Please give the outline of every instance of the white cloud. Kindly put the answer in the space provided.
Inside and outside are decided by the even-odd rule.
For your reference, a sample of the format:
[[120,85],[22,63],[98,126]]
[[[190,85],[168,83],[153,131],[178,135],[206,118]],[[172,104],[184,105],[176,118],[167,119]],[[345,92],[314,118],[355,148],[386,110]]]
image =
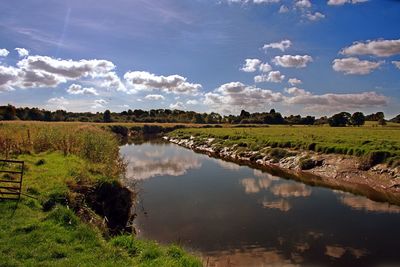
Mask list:
[[94,109],[100,109],[105,107],[105,105],[109,104],[107,103],[109,102],[103,99],[96,99],[96,101],[95,99],[91,108]]
[[247,72],[255,72],[260,64],[261,64],[261,61],[258,59],[245,59],[245,62],[241,69],[242,71]]
[[10,52],[6,49],[0,49],[0,57],[7,57],[9,53]]
[[333,62],[333,69],[338,72],[343,72],[346,74],[350,74],[365,75],[370,73],[374,70],[378,68],[384,62],[376,62],[365,60],[358,60],[360,59],[353,57],[349,57],[351,58],[335,59]]
[[67,90],[67,91],[69,94],[78,95],[82,94],[87,95],[98,95],[97,90],[92,87],[82,87],[81,85],[77,84],[71,84]]
[[271,71],[268,75],[262,74],[264,75],[258,75],[254,77],[254,81],[257,83],[266,82],[270,82],[279,83],[283,81],[285,77],[285,75],[283,75],[279,72],[281,71]]
[[69,101],[63,97],[56,97],[52,98],[49,98],[47,102],[49,107],[55,109],[66,109],[65,106],[69,104]]
[[302,84],[302,81],[296,78],[290,78],[288,81],[289,84],[293,86],[294,85]]
[[8,66],[1,66],[0,64],[0,92],[3,91],[9,91],[13,90],[13,84],[18,80],[18,76],[20,72],[17,68],[12,67]]
[[352,4],[354,4],[366,2],[369,0],[329,0],[327,4],[330,5],[343,5],[347,3]]
[[289,12],[289,8],[287,6],[283,5],[281,5],[279,9],[279,13],[285,13]]
[[393,64],[399,69],[400,69],[400,61],[392,61]]
[[172,109],[176,109],[181,110],[185,109],[185,107],[183,103],[178,101],[179,102],[174,103],[176,104],[171,104],[168,106]]
[[126,92],[127,89],[118,76],[115,71],[111,71],[104,74],[100,75],[99,74],[100,81],[99,86],[105,88],[110,89],[114,89],[118,91],[121,91]]
[[259,69],[260,71],[266,73],[270,71],[271,71],[272,67],[271,68],[270,64],[266,63],[262,63],[261,65],[260,63]]
[[257,4],[265,4],[278,3],[282,0],[226,0],[226,2],[231,3],[237,3],[246,4],[250,3]]
[[29,51],[27,49],[23,48],[15,48],[15,49],[17,52],[20,58],[21,57],[27,57],[29,55]]
[[292,42],[289,40],[283,40],[280,42],[278,42],[266,44],[263,47],[263,49],[266,51],[271,48],[274,49],[278,49],[282,51],[283,52],[287,49],[292,45]]
[[271,90],[258,88],[253,86],[248,86],[238,82],[233,82],[222,85],[213,91],[205,94],[205,98],[204,103],[213,109],[223,113],[236,113],[242,109],[245,109],[254,112],[265,110],[272,103],[280,103],[284,105],[298,105],[308,112],[314,112],[341,111],[345,110],[354,111],[366,108],[387,106],[388,101],[387,97],[373,92],[349,93],[340,94],[330,93],[317,95],[297,87],[285,88],[286,95],[279,92],[275,92]]
[[341,53],[345,55],[372,55],[382,57],[387,57],[395,55],[400,54],[400,39],[395,40],[372,40],[374,41],[369,40],[365,42],[355,42],[350,46],[343,49]]
[[319,110],[323,111],[330,110],[340,111],[341,110],[352,110],[365,108],[370,107],[381,107],[387,105],[387,99],[385,96],[377,94],[376,92],[366,92],[350,94],[329,94],[315,95],[301,89],[297,90],[292,88],[291,92],[294,96],[286,99],[287,104],[292,104],[305,105],[308,109],[314,111]]
[[296,7],[301,8],[310,8],[312,4],[311,3],[309,0],[296,0],[295,5]]
[[187,82],[187,78],[178,75],[162,76],[158,76],[154,74],[144,71],[134,71],[125,73],[124,77],[133,92],[143,90],[151,90],[158,89],[164,91],[168,93],[183,94],[187,94],[196,95],[202,87],[200,84],[196,84]]
[[69,103],[69,101],[62,96],[63,97],[56,97],[50,98],[48,101],[47,99],[47,103],[57,105],[68,105]]
[[306,18],[312,21],[317,21],[321,19],[325,18],[325,15],[319,12],[314,12],[316,13],[308,13],[304,16],[308,17]]
[[234,112],[244,108],[247,110],[248,109],[253,111],[264,108],[268,104],[274,102],[281,102],[283,98],[282,94],[278,92],[274,92],[270,90],[258,88],[253,86],[247,86],[239,82],[233,82],[224,84],[219,87],[212,92],[206,93],[204,103],[214,109],[225,113]]
[[189,100],[185,103],[188,105],[195,105],[199,104],[199,101],[194,99],[190,100]]
[[146,95],[144,98],[147,100],[149,100],[156,101],[163,100],[166,98],[162,95],[156,94],[148,94],[150,95]]
[[291,95],[297,96],[301,96],[310,95],[312,94],[308,92],[303,89],[301,89],[296,87],[293,87],[289,88],[285,88],[285,92]]
[[296,56],[290,55],[284,55],[282,56],[277,56],[271,61],[273,62],[277,65],[287,68],[292,67],[298,68],[302,68],[306,67],[308,63],[313,61],[312,57],[308,55],[294,55]]

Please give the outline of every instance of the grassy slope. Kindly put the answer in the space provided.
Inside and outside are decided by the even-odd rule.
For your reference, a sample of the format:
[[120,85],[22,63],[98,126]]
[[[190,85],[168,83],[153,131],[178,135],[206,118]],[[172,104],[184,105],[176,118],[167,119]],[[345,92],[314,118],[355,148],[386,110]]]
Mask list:
[[254,150],[258,150],[266,146],[277,147],[284,147],[298,149],[310,149],[319,152],[345,154],[360,156],[367,155],[374,151],[386,151],[390,153],[390,160],[394,160],[400,158],[400,128],[396,126],[376,127],[369,125],[362,127],[348,127],[342,128],[307,126],[276,126],[261,128],[220,128],[198,129],[179,129],[169,134],[173,136],[188,137],[192,135],[198,138],[216,138],[215,142],[223,146],[229,146],[234,144]]
[[[74,185],[81,183],[88,185],[100,182],[112,182],[119,177],[121,169],[119,161],[118,144],[116,138],[110,133],[87,124],[47,123],[19,122],[15,123],[0,123],[0,158],[9,157],[17,158],[26,162],[26,173],[24,177],[23,192],[35,197],[35,199],[24,196],[15,210],[15,202],[0,202],[0,266],[201,266],[199,260],[189,255],[176,246],[161,246],[153,242],[136,240],[133,236],[120,236],[109,240],[105,239],[97,228],[85,224],[61,201],[64,205],[58,204],[48,212],[44,212],[43,205],[51,199],[63,199],[65,195],[74,196],[67,185]],[[40,160],[43,164],[37,164]]]
[[[174,246],[162,247],[152,242],[135,240],[132,236],[122,236],[109,240],[105,240],[99,231],[81,222],[68,207],[58,205],[48,213],[42,210],[41,202],[51,193],[67,191],[66,182],[75,180],[74,174],[78,171],[84,171],[91,164],[75,156],[64,156],[58,153],[43,153],[39,155],[23,155],[19,157],[28,164],[23,186],[24,190],[38,199],[23,197],[15,210],[15,202],[0,202],[0,266],[162,266],[200,266],[198,260]],[[35,164],[39,159],[43,159],[45,163],[39,166]],[[90,180],[102,178],[91,176]]]

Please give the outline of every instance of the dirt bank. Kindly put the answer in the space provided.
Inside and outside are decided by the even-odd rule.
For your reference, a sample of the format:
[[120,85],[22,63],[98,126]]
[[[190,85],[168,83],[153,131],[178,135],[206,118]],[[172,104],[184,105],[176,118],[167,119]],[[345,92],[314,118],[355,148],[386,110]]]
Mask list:
[[323,186],[363,195],[373,200],[380,201],[386,201],[390,203],[400,205],[400,168],[389,168],[384,164],[376,165],[365,171],[359,158],[352,156],[333,154],[324,154],[311,151],[298,151],[280,148],[275,150],[266,148],[260,151],[243,151],[238,146],[224,147],[223,148],[213,145],[214,139],[210,138],[195,142],[193,137],[186,139],[181,139],[169,137],[163,137],[168,141],[193,150],[226,160],[266,170],[271,173],[285,178],[297,180],[310,185]]

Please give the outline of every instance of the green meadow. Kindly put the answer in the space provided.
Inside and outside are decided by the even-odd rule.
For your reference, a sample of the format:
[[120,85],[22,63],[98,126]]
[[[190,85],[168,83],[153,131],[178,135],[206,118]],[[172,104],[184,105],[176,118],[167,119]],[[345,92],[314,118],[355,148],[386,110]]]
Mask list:
[[325,153],[333,153],[351,155],[362,157],[374,156],[379,158],[378,160],[394,165],[398,165],[400,161],[400,128],[398,124],[390,124],[386,126],[378,126],[371,123],[361,127],[339,127],[317,126],[292,126],[248,127],[201,128],[179,129],[169,134],[172,136],[186,138],[193,136],[198,140],[203,140],[206,138],[216,138],[213,142],[216,146],[229,146],[236,145],[251,150],[256,151],[266,147],[274,147],[308,150]]
[[[139,240],[133,235],[127,233],[115,236],[105,233],[103,229],[94,224],[86,222],[73,211],[73,202],[80,203],[74,188],[80,185],[91,187],[107,183],[117,183],[124,170],[124,165],[119,157],[117,139],[113,134],[97,127],[87,125],[61,124],[18,123],[14,124],[0,124],[0,158],[24,160],[25,164],[22,197],[20,201],[0,201],[0,266],[194,266],[201,266],[201,262],[196,258],[175,245],[165,246],[146,240]],[[102,218],[93,213],[94,218],[101,222]]]

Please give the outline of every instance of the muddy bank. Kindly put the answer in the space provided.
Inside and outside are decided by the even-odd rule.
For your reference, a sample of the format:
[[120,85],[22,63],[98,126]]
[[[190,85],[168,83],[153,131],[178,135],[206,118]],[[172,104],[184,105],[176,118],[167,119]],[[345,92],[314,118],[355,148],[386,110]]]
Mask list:
[[205,153],[211,156],[265,170],[273,174],[284,178],[297,180],[313,186],[322,186],[345,191],[365,196],[376,201],[385,201],[394,204],[400,205],[400,168],[390,168],[384,164],[379,164],[365,170],[364,164],[359,158],[352,156],[333,154],[324,154],[311,151],[301,151],[278,148],[264,148],[260,151],[247,151],[242,149],[236,145],[229,147],[223,147],[213,144],[214,139],[211,138],[198,141],[193,137],[186,139],[181,139],[169,137],[164,137],[165,140],[193,150],[197,152]]
[[132,222],[135,215],[132,208],[135,197],[135,193],[130,190],[117,181],[112,182],[106,182],[93,185],[78,184],[71,188],[71,192],[68,198],[68,203],[75,211],[78,216],[86,222],[100,229],[105,235],[114,235],[126,232],[130,233],[135,232]]

